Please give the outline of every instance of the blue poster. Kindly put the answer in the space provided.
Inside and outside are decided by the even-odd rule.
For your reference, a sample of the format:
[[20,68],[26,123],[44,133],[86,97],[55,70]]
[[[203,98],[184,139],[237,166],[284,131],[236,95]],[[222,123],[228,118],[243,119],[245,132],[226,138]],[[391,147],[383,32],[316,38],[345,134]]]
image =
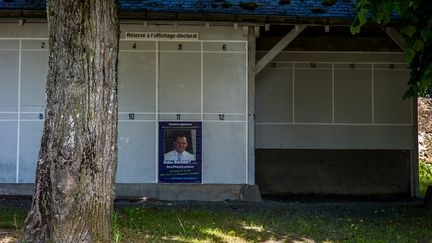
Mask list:
[[174,121],[172,122],[159,122],[159,152],[158,156],[159,172],[158,178],[159,183],[201,183],[202,179],[202,122],[196,122]]

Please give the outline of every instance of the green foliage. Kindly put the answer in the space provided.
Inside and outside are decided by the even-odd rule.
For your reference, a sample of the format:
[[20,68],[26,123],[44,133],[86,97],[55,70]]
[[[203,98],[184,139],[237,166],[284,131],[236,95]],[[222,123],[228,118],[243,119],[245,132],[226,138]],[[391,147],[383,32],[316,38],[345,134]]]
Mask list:
[[432,185],[432,164],[420,161],[419,164],[419,174],[420,182],[428,185]]
[[428,186],[432,185],[432,164],[427,163],[425,162],[419,161],[419,178],[420,190],[420,194],[423,196],[425,193]]
[[419,161],[419,173],[420,195],[423,196],[425,195],[427,187],[431,185],[432,185],[432,165],[422,161]]
[[351,26],[351,32],[354,34],[359,33],[362,26],[369,22],[373,22],[385,26],[393,22],[397,22],[400,27],[401,34],[405,37],[407,44],[407,48],[405,60],[410,66],[411,70],[410,80],[408,82],[409,88],[404,97],[420,96],[423,97],[432,97],[432,5],[430,0],[358,0],[356,6],[358,13]]

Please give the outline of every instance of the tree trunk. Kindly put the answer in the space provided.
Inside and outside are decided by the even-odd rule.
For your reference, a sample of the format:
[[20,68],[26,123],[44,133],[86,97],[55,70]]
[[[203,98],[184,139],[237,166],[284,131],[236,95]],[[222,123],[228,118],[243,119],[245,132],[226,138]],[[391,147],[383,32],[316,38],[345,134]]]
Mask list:
[[119,32],[116,0],[47,0],[47,6],[50,52],[49,50],[49,68],[46,89],[47,106],[45,112],[46,117],[37,167],[36,182],[31,209],[26,220],[24,232],[24,240],[30,242],[77,242],[110,241],[111,235],[113,201],[115,197],[114,186],[117,162],[117,65]]

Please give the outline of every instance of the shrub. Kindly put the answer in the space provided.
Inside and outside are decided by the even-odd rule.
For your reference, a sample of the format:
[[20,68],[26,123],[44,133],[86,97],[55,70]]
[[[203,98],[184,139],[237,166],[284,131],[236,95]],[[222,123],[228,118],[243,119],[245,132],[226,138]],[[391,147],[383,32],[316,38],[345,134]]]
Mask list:
[[432,164],[421,161],[419,161],[419,177],[420,191],[423,196],[427,188],[427,186],[432,185]]
[[419,164],[419,172],[420,182],[422,182],[429,185],[432,185],[432,164],[420,161]]

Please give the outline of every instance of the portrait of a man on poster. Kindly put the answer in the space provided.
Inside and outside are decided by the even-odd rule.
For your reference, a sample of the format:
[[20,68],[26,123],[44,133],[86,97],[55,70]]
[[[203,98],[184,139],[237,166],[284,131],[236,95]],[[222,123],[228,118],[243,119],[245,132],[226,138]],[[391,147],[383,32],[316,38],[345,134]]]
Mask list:
[[[184,134],[178,134],[174,136],[174,140],[171,140],[171,142],[173,145],[174,149],[164,154],[164,160],[167,161],[194,161],[195,159],[195,155],[187,151],[190,142],[188,138],[189,137]],[[170,143],[170,141],[166,142]]]

